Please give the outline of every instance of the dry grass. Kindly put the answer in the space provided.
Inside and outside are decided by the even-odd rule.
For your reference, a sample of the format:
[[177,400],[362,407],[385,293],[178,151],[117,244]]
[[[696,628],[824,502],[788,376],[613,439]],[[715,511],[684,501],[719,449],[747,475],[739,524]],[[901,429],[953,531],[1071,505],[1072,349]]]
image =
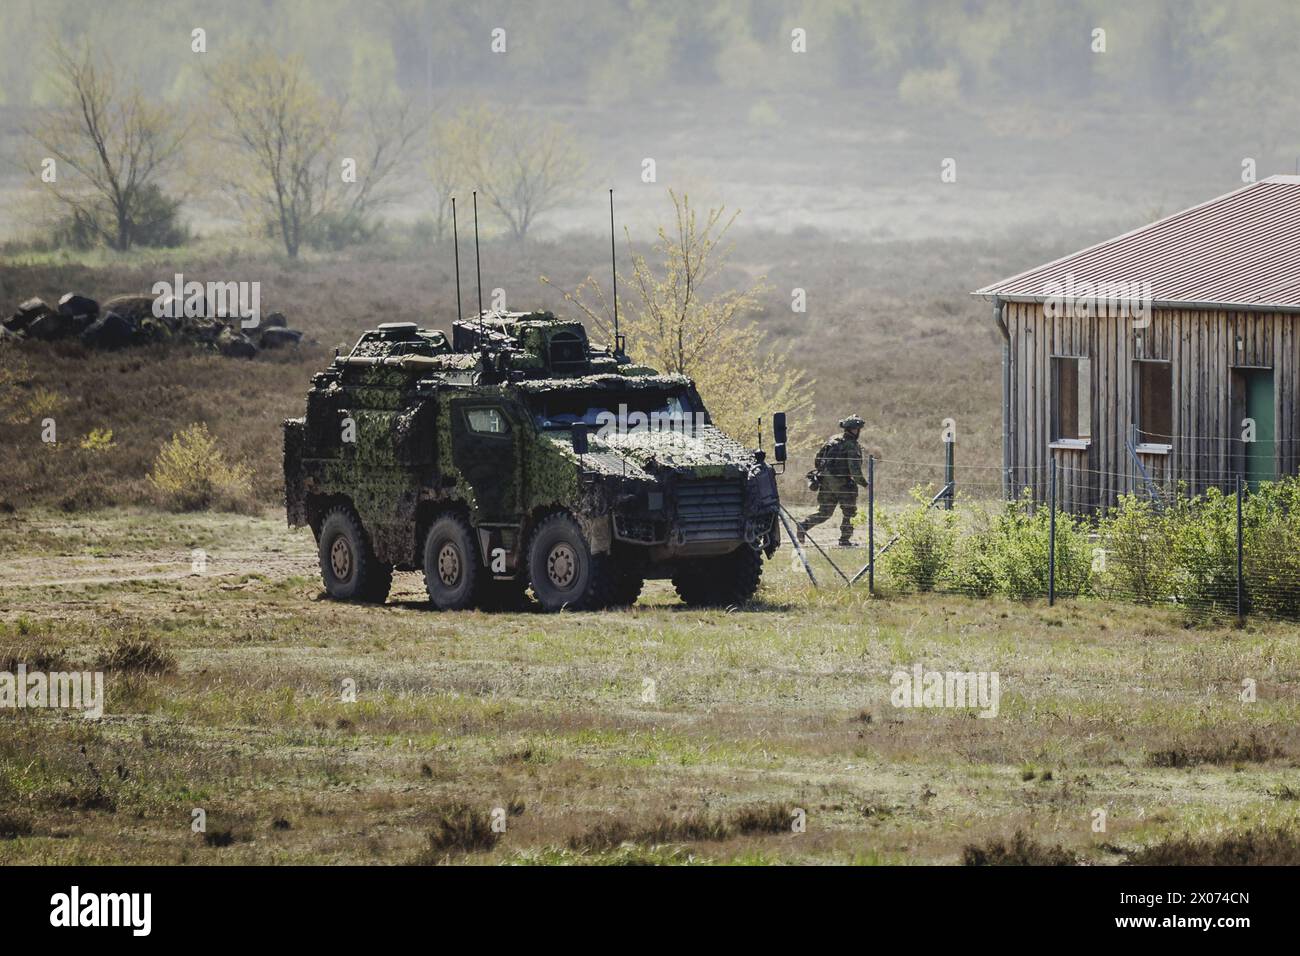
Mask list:
[[[1185,836],[1202,841],[1257,829],[1296,831],[1300,751],[1300,642],[1291,626],[1260,622],[1189,627],[1177,613],[1080,601],[1048,606],[937,595],[870,600],[863,590],[811,589],[782,560],[768,564],[760,603],[741,612],[684,610],[664,583],[652,582],[633,611],[548,616],[533,612],[440,614],[426,610],[419,575],[398,575],[389,604],[379,609],[321,601],[310,534],[285,530],[282,518],[138,511],[69,518],[57,513],[0,516],[0,638],[62,648],[68,663],[84,667],[123,636],[153,638],[177,664],[170,674],[108,671],[104,721],[55,712],[0,713],[0,814],[30,823],[31,832],[0,841],[0,864],[24,862],[490,862],[604,864],[735,862],[956,863],[972,845],[990,858],[1037,858],[1013,833],[1097,865],[1124,859],[1109,847],[1141,848]],[[997,718],[980,720],[963,711],[897,709],[890,704],[891,673],[920,661],[929,669],[998,670],[1003,698]],[[229,845],[208,847],[188,826],[193,808],[206,809],[210,834],[232,833]],[[1201,761],[1153,766],[1152,753],[1200,747]],[[497,807],[506,809],[507,827],[488,848],[483,826]],[[1258,682],[1255,704],[1238,698],[1242,675]],[[190,549],[210,555],[206,573],[191,574]],[[357,702],[340,699],[344,679],[357,682]],[[806,812],[806,832],[791,832],[794,808]],[[646,677],[656,681],[657,701],[640,699]],[[1105,834],[1091,830],[1097,808],[1108,814]]]
[[965,866],[1068,866],[1078,863],[1077,855],[1058,845],[1049,846],[1036,842],[1018,829],[1009,843],[1001,838],[994,838],[981,845],[968,845],[963,851],[962,861]]
[[1139,850],[1131,855],[1127,861],[1131,865],[1157,866],[1300,866],[1300,834],[1293,830],[1259,828],[1242,833],[1206,838],[1184,836],[1171,839]]

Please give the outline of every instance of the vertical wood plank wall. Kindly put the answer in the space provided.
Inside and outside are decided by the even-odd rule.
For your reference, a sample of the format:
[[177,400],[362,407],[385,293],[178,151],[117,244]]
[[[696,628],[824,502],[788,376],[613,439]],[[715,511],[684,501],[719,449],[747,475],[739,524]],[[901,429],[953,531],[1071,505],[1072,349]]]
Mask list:
[[[1075,512],[1107,507],[1140,484],[1125,444],[1133,417],[1134,361],[1141,359],[1169,361],[1172,369],[1172,448],[1168,455],[1141,455],[1149,476],[1165,489],[1185,481],[1191,493],[1232,485],[1232,440],[1241,438],[1241,421],[1232,421],[1231,380],[1234,367],[1273,368],[1278,475],[1297,473],[1300,461],[1300,314],[1184,309],[1154,309],[1148,328],[1136,330],[1132,319],[1062,316],[1047,318],[1040,303],[1005,302],[1004,315],[1010,335],[1012,488],[1017,494],[1028,488],[1037,500],[1047,499],[1050,462],[1054,453],[1060,466],[1058,497],[1062,507]],[[1092,439],[1087,450],[1050,449],[1052,360],[1055,355],[1090,358]]]

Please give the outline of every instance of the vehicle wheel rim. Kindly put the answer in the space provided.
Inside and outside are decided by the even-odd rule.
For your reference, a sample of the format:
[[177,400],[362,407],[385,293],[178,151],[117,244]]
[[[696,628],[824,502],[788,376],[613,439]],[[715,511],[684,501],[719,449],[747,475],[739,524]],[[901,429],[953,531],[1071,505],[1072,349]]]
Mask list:
[[461,562],[459,552],[451,542],[445,542],[438,553],[437,570],[439,579],[446,588],[454,587],[459,581],[461,574]]
[[349,579],[352,572],[353,562],[352,550],[347,540],[343,535],[335,539],[330,548],[329,556],[331,568],[336,578],[341,581],[345,581]]
[[550,583],[558,589],[566,589],[572,586],[578,574],[578,561],[576,553],[570,545],[562,543],[552,548],[547,558],[547,572]]

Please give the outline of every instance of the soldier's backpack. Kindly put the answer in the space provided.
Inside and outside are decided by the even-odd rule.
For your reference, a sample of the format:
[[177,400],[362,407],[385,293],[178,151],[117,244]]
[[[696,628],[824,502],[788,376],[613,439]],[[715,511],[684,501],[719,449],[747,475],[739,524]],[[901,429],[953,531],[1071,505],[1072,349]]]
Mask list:
[[815,455],[814,468],[806,474],[808,490],[817,491],[821,489],[825,470],[828,464],[828,456],[832,449],[834,439],[824,444]]

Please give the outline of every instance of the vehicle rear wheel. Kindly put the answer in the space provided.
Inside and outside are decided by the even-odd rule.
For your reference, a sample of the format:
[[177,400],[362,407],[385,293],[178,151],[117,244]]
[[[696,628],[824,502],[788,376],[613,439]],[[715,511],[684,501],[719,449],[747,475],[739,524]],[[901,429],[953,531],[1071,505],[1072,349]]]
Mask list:
[[613,597],[614,579],[608,555],[593,555],[580,527],[572,517],[564,513],[557,513],[543,520],[532,535],[528,551],[528,567],[533,593],[545,611],[596,609],[607,606]]
[[458,610],[468,608],[475,603],[482,570],[478,549],[471,527],[463,517],[455,514],[447,514],[435,519],[427,534],[424,549],[423,564],[426,589],[432,604],[440,610]]
[[350,508],[339,506],[328,512],[322,523],[318,541],[320,566],[324,585],[329,596],[337,600],[382,603],[386,600],[392,583],[392,566],[381,563],[375,557],[368,538],[358,518]]
[[742,546],[722,557],[691,559],[678,565],[671,577],[674,587],[684,603],[694,606],[726,606],[741,605],[751,600],[758,589],[762,570],[762,555],[747,545]]

